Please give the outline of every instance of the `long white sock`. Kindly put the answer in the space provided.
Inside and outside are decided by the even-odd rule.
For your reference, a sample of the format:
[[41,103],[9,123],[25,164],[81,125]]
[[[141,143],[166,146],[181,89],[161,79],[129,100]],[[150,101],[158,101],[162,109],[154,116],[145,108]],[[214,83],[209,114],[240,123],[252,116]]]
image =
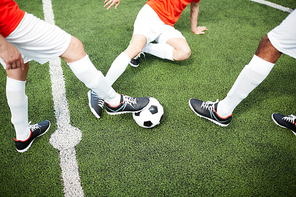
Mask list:
[[121,76],[127,67],[130,61],[131,61],[127,54],[123,52],[113,61],[113,62],[106,75],[106,79],[111,86],[112,86],[115,81]]
[[7,101],[10,108],[11,114],[11,121],[14,126],[16,134],[16,139],[19,140],[26,140],[30,136],[30,132],[28,120],[28,98],[25,93],[25,87],[26,81],[21,81],[17,80],[7,77],[6,90]]
[[174,48],[170,45],[165,43],[156,43],[158,44],[152,43],[148,43],[143,49],[142,51],[146,53],[148,53],[158,57],[164,59],[172,60],[173,62],[173,52]]
[[251,61],[244,68],[241,72],[231,89],[223,100],[219,102],[217,110],[217,112],[220,116],[225,117],[231,115],[236,106],[245,98],[247,97],[249,93],[259,85],[268,75],[272,69],[275,64],[273,63],[268,62],[259,57],[255,55],[254,55]]
[[102,75],[101,71],[97,70],[90,60],[87,54],[85,57],[77,61],[72,63],[68,63],[68,64],[73,72],[79,80],[83,82],[86,86],[94,91],[102,98],[108,103],[111,105],[118,105],[120,102],[120,96],[111,86],[107,81],[103,74]]

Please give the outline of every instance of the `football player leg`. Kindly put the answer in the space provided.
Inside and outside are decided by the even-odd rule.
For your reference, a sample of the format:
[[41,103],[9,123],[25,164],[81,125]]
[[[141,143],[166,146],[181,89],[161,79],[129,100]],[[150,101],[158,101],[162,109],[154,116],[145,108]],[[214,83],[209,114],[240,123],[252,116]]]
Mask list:
[[281,56],[281,52],[278,51],[271,43],[266,35],[261,41],[255,54],[249,64],[245,66],[241,72],[230,90],[227,95],[222,101],[218,102],[204,102],[197,99],[190,99],[189,104],[192,110],[199,116],[207,119],[221,126],[227,126],[230,122],[232,117],[232,113],[235,108],[243,99],[247,97],[249,93],[259,85],[269,74],[278,58]]
[[15,142],[16,148],[18,152],[24,152],[28,150],[36,138],[41,136],[47,132],[50,126],[50,121],[43,121],[39,123],[34,125],[30,125],[28,121],[28,98],[25,93],[25,89],[26,79],[29,67],[29,63],[24,63],[24,69],[20,68],[8,70],[6,70],[7,74],[6,92],[7,102],[11,112],[11,121],[14,126],[16,134]]
[[140,34],[135,34],[137,35],[133,35],[132,39],[129,45],[126,50],[119,55],[113,62],[111,66],[106,75],[106,78],[110,85],[112,86],[115,81],[121,76],[127,67],[130,61],[140,53],[144,47],[146,43],[146,39],[147,40],[145,36]]
[[184,36],[177,30],[173,27],[168,25],[165,25],[165,27],[162,32],[156,39],[157,43],[149,43],[144,47],[143,52],[148,53],[160,58],[174,61],[180,61],[185,60],[189,58],[191,54],[191,51],[189,46]]
[[[117,57],[113,62],[106,75],[106,80],[111,87],[115,81],[121,76],[127,67],[131,60],[133,58],[139,53],[140,53],[146,41],[146,37],[138,34],[133,36],[131,41],[127,49],[118,56]],[[98,118],[101,116],[102,107],[99,107],[103,105],[101,104],[105,102],[103,96],[94,92],[90,91],[88,94],[89,105],[91,110],[94,115]]]
[[[113,62],[107,73],[105,78],[107,83],[111,87],[116,80],[121,76],[127,67],[131,60],[133,58],[139,53],[140,53],[146,41],[146,37],[142,35],[134,35],[127,49],[118,56]],[[98,118],[100,118],[104,102],[104,95],[98,94],[97,93],[93,91],[89,91],[88,94],[89,106],[93,114]],[[114,106],[114,104],[109,103],[109,104]],[[107,108],[106,107],[107,113],[109,108]]]
[[7,102],[11,112],[11,121],[14,126],[16,134],[16,139],[19,140],[25,140],[29,137],[30,133],[28,119],[28,98],[25,93],[26,76],[27,76],[29,65],[30,64],[26,63],[23,71],[19,68],[10,70],[6,70],[7,74],[6,91]]
[[181,38],[172,38],[167,41],[167,44],[173,47],[174,48],[173,53],[173,60],[180,61],[185,60],[189,58],[191,54],[191,51],[189,46],[185,39]]
[[260,42],[257,50],[254,56],[247,66],[246,65],[238,77],[231,89],[228,93],[226,97],[219,103],[217,111],[220,116],[225,117],[230,115],[235,108],[243,99],[247,97],[249,93],[259,85],[268,75],[272,69],[278,59],[282,54],[276,48],[275,49],[266,35]]
[[[295,23],[296,15],[296,11],[294,11],[279,25],[272,30],[265,36],[261,40],[255,54],[249,64],[245,66],[225,98],[220,102],[205,102],[195,99],[190,99],[189,104],[191,108],[197,115],[210,120],[213,122],[222,126],[227,126],[231,120],[232,112],[239,103],[268,76],[269,73],[282,53],[286,54],[292,57],[296,58],[296,28]],[[227,123],[220,122],[228,119]]]
[[149,101],[149,97],[144,97],[134,98],[118,94],[111,86],[110,84],[100,71],[96,69],[85,52],[83,45],[80,40],[72,36],[70,44],[67,49],[61,56],[67,63],[70,67],[73,72],[79,80],[83,82],[86,86],[94,91],[98,95],[105,100],[108,107],[106,110],[110,114],[116,114],[136,112],[140,111],[148,105]]

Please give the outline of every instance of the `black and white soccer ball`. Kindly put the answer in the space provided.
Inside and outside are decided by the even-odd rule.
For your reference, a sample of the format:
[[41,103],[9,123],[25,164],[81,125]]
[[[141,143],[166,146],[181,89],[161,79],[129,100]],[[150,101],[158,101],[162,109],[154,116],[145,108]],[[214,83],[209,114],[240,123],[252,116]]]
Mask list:
[[133,117],[136,122],[140,127],[147,128],[152,128],[159,124],[164,113],[163,107],[162,106],[156,98],[150,97],[150,101],[148,105],[150,106],[146,107],[143,111],[137,113],[133,113]]

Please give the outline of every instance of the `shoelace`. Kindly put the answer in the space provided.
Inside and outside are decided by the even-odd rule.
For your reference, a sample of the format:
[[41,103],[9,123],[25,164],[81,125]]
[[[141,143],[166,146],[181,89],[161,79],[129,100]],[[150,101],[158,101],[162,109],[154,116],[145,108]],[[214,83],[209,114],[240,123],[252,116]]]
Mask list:
[[133,105],[131,104],[137,104],[136,98],[131,97],[129,96],[125,96],[124,94],[123,99],[127,104]]
[[204,102],[202,103],[201,108],[206,108],[204,109],[212,110],[214,107],[214,103],[215,105],[218,101],[219,102],[218,98],[215,102],[210,101]]
[[296,115],[295,117],[292,113],[291,115],[283,117],[283,121],[284,120],[291,123],[295,124]]
[[98,99],[98,107],[99,105],[102,109],[104,105],[104,100],[97,95],[93,90],[91,90],[91,94],[96,98]]
[[104,100],[99,98],[98,103],[98,107],[99,105],[102,109],[104,105]]
[[31,121],[30,120],[29,125],[30,129],[32,132],[40,128],[40,126],[38,124],[30,125]]

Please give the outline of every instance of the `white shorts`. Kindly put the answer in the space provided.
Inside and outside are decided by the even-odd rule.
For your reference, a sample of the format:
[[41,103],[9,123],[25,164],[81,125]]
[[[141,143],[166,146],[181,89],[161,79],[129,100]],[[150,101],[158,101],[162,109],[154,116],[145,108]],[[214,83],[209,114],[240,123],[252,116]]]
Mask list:
[[138,34],[144,35],[147,39],[147,43],[149,43],[153,41],[155,41],[159,43],[166,43],[169,39],[174,38],[181,38],[185,39],[185,38],[181,33],[181,32],[177,30],[173,27],[164,23],[158,16],[157,14],[149,5],[145,4],[142,8],[138,14],[134,24],[134,30],[133,35]]
[[279,51],[294,58],[296,58],[296,11],[293,11],[286,19],[282,21],[283,22],[267,34],[267,35],[273,46]]
[[[66,32],[57,26],[56,25],[52,25],[38,18],[31,14],[26,13],[24,17],[18,26],[6,39],[9,43],[18,49],[21,54],[23,58],[25,63],[34,60],[42,64],[46,63],[50,60],[60,56],[65,52],[69,45],[71,40],[71,35]],[[0,57],[0,62],[6,69],[6,65]]]

